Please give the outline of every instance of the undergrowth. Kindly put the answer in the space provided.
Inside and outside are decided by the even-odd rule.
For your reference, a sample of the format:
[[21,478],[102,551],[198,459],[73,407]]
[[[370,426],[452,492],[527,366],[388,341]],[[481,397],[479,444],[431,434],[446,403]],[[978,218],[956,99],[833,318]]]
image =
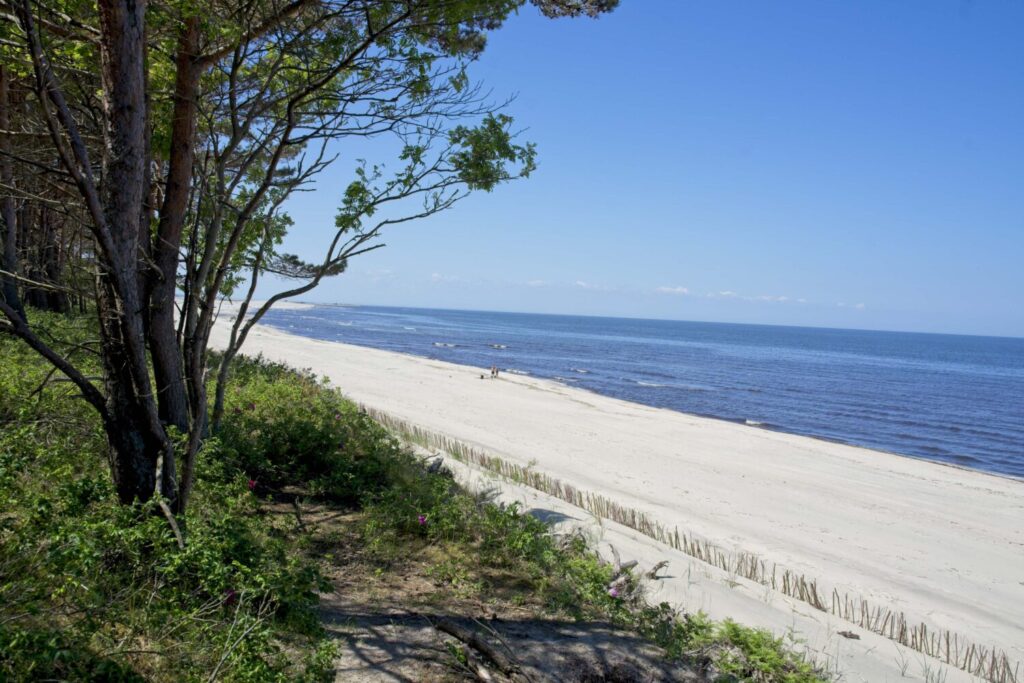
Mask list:
[[402,561],[411,538],[445,547],[445,561],[434,569],[434,578],[450,583],[456,594],[474,593],[483,598],[488,592],[487,570],[501,569],[518,577],[523,591],[542,602],[553,615],[565,615],[581,620],[603,619],[644,636],[664,649],[668,657],[703,669],[714,681],[767,681],[806,682],[826,680],[822,672],[768,631],[746,627],[731,621],[715,622],[702,613],[687,614],[665,603],[648,605],[640,579],[629,572],[620,575],[613,565],[601,560],[582,536],[555,537],[546,524],[513,505],[501,506],[463,491],[442,473],[431,473],[396,447],[396,458],[407,458],[406,476],[395,477],[390,487],[373,496],[367,505],[363,533],[365,544],[383,566]]
[[[314,564],[301,553],[301,541],[281,523],[262,513],[261,500],[251,492],[245,471],[217,438],[209,440],[200,456],[194,498],[182,523],[189,542],[180,550],[165,520],[147,506],[121,506],[112,486],[104,436],[98,418],[71,385],[19,341],[0,334],[0,680],[139,681],[328,681],[334,656],[316,613],[318,591],[326,587]],[[88,375],[101,375],[95,353],[95,331],[88,321],[31,311],[32,319],[62,351],[73,354]]]

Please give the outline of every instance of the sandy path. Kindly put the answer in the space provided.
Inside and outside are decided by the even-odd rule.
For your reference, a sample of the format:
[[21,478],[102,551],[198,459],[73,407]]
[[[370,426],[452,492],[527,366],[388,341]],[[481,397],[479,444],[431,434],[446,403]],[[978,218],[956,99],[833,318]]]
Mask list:
[[[747,551],[818,580],[822,593],[830,596],[833,588],[899,610],[933,628],[949,629],[983,645],[1000,647],[1016,660],[1024,660],[1024,482],[828,442],[643,406],[532,378],[503,375],[499,381],[479,380],[480,370],[401,354],[301,338],[261,326],[255,329],[244,350],[328,376],[352,399],[427,429],[449,435],[520,464],[536,463],[536,469],[643,511],[662,523],[708,538],[723,547]],[[214,333],[214,346],[224,338],[222,328]]]

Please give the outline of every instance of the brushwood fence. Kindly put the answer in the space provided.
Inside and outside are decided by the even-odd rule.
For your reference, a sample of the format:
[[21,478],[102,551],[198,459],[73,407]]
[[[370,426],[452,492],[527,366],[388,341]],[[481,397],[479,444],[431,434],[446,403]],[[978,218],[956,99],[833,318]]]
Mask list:
[[931,657],[994,683],[1022,683],[1020,662],[1012,662],[1006,653],[994,647],[985,647],[949,630],[936,629],[911,620],[903,613],[833,589],[831,594],[822,595],[816,580],[768,562],[753,553],[726,550],[707,540],[661,523],[641,511],[622,505],[599,494],[583,490],[530,467],[515,464],[448,436],[422,428],[378,410],[363,406],[364,411],[383,426],[405,440],[429,448],[435,448],[462,462],[480,467],[514,482],[526,485],[588,511],[598,517],[622,524],[705,563],[770,588]]

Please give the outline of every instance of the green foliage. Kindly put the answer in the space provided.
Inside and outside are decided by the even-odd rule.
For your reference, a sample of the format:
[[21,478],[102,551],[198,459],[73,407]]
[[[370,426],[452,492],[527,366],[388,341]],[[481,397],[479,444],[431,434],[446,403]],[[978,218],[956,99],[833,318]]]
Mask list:
[[22,680],[105,681],[111,683],[142,683],[145,678],[116,661],[98,655],[90,650],[88,645],[60,631],[43,627],[35,628],[4,625],[0,627],[0,680]]
[[[313,563],[302,555],[282,524],[263,514],[242,473],[224,462],[216,440],[209,441],[202,454],[193,506],[181,521],[189,542],[180,550],[166,521],[153,506],[120,506],[111,483],[102,431],[94,412],[78,398],[71,384],[50,376],[48,367],[18,341],[0,336],[0,514],[0,680],[207,680],[216,669],[220,680],[241,681],[323,680],[329,677],[331,651],[321,631],[316,611],[317,592],[325,587]],[[70,340],[63,348],[81,353],[88,368],[89,324],[33,312],[34,321],[50,336]]]
[[[77,398],[78,390],[59,374],[52,373],[49,365],[39,359],[36,353],[24,344],[0,335],[0,441],[0,504],[16,507],[32,488],[28,483],[34,466],[57,469],[64,479],[91,469],[91,464],[66,456],[78,448],[95,453],[103,453],[105,438],[91,406]],[[38,325],[45,340],[54,344],[57,350],[75,362],[86,374],[99,374],[99,364],[91,350],[95,348],[90,326],[81,318],[69,318],[39,311],[31,311],[32,320]]]
[[718,650],[719,656],[714,660],[721,680],[777,680],[791,682],[814,681],[820,679],[811,665],[787,649],[782,639],[775,637],[766,630],[745,627],[729,620],[714,627],[709,627],[704,636],[710,650]]
[[504,563],[514,563],[518,561],[530,561],[542,564],[550,564],[554,556],[554,548],[546,525],[536,518],[519,510],[518,504],[514,503],[510,506],[486,505],[482,507],[480,523],[483,530],[480,540],[479,548],[481,556],[485,561],[499,566]]
[[246,474],[259,490],[298,486],[314,496],[353,505],[384,482],[387,458],[397,450],[394,440],[354,405],[311,375],[304,375],[264,361],[237,358],[232,366],[236,379],[229,384],[225,402],[225,416],[219,437],[228,461]]
[[[458,126],[449,133],[450,143],[459,150],[452,154],[452,162],[461,180],[471,189],[491,190],[499,183],[514,177],[527,177],[536,167],[536,152],[534,144],[519,145],[513,144],[513,136],[511,132],[512,118],[504,114],[488,115],[478,127]],[[507,169],[506,163],[519,164],[519,169],[514,173]]]

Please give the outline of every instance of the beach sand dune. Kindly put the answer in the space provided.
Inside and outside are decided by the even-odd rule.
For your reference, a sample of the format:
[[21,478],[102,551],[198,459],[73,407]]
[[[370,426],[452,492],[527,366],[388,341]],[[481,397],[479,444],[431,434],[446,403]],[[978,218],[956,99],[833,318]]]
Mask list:
[[[258,325],[243,350],[327,376],[351,399],[406,422],[464,443],[637,510],[664,525],[708,540],[728,552],[747,552],[815,581],[827,603],[834,593],[905,613],[909,621],[965,637],[981,646],[1003,649],[1014,662],[1024,660],[1024,482],[865,449],[643,406],[528,377],[504,375],[497,381],[479,379],[482,370],[384,351],[306,339]],[[835,635],[851,625],[799,601],[700,562],[615,524],[604,524],[604,531],[648,565],[671,557],[674,579],[661,587],[690,609],[702,608],[711,615],[794,633],[841,668],[845,680],[903,680],[929,677],[938,663],[863,629],[854,629],[860,640]],[[587,521],[587,513],[550,498],[516,487],[508,495],[533,498],[532,504],[558,508],[565,517]],[[224,344],[224,324],[214,332],[214,345]],[[950,668],[947,681],[971,679]]]

